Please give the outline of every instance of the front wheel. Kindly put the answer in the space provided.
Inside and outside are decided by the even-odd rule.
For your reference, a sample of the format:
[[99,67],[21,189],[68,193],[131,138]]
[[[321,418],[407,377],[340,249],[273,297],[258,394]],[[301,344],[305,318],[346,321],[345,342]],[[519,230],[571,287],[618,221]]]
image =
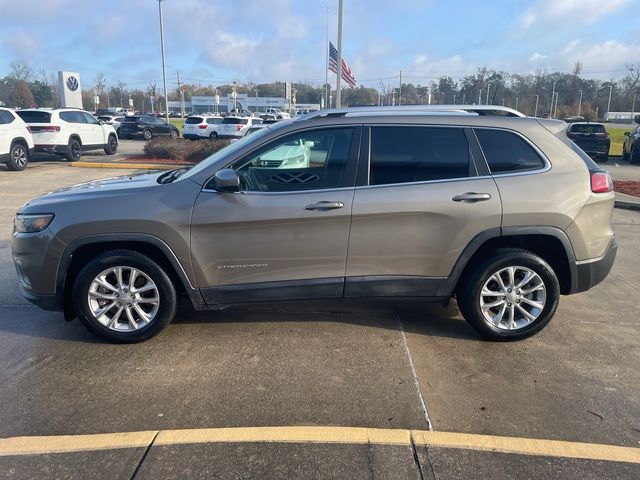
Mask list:
[[8,169],[14,171],[20,171],[25,169],[27,165],[29,158],[28,150],[23,144],[19,143],[14,143],[11,147],[9,154],[9,158],[6,164]]
[[100,255],[87,264],[78,275],[72,290],[74,308],[82,323],[94,334],[109,341],[120,343],[133,343],[146,340],[154,336],[170,323],[176,313],[177,303],[175,288],[165,271],[151,259],[134,251],[124,250],[114,250]]
[[114,135],[110,135],[108,139],[108,141],[107,145],[104,150],[105,154],[110,155],[115,155],[117,152],[118,146],[118,142],[115,136]]
[[514,249],[498,249],[490,258],[478,265],[462,279],[461,285],[457,293],[458,305],[465,319],[484,337],[491,340],[503,341],[524,339],[542,330],[549,322],[557,309],[560,293],[559,283],[556,274],[548,263],[538,256],[526,250]]

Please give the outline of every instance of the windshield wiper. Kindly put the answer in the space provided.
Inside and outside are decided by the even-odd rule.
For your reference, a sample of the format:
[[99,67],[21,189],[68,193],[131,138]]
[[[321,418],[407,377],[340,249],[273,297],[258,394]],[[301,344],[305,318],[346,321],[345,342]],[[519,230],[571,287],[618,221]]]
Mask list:
[[160,183],[163,184],[167,184],[172,182],[178,178],[180,176],[191,168],[192,167],[182,167],[184,168],[180,168],[173,170],[172,170],[164,174],[160,179]]

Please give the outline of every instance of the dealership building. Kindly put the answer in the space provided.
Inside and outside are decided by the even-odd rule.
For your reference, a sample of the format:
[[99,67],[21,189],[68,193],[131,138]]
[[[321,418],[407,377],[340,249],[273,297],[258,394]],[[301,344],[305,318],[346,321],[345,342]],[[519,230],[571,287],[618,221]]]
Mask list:
[[[214,112],[227,112],[233,110],[233,98],[229,95],[218,97],[219,104],[216,104],[216,96],[192,96],[190,101],[184,101],[184,111],[197,113]],[[244,109],[256,112],[263,112],[268,108],[278,108],[284,111],[290,111],[290,104],[289,100],[283,97],[267,97],[251,96],[247,94],[237,94],[236,99],[236,105],[237,109]],[[182,112],[182,106],[180,101],[168,101],[168,107],[170,112]],[[301,104],[299,103],[294,105],[296,109],[311,110],[320,110],[320,104]]]

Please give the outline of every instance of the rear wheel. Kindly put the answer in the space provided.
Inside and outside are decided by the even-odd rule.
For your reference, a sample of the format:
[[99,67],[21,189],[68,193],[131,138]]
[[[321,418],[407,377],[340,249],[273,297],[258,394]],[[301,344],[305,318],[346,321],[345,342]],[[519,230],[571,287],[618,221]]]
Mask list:
[[143,138],[148,141],[152,139],[153,137],[153,133],[150,129],[147,129],[143,130]]
[[20,171],[25,169],[27,165],[29,158],[28,150],[23,143],[16,142],[11,146],[9,154],[9,158],[6,164],[8,169],[14,171]]
[[176,292],[170,279],[160,266],[149,258],[134,251],[118,250],[102,254],[87,264],[79,274],[73,286],[73,302],[76,313],[85,326],[93,333],[107,340],[118,343],[135,343],[151,338],[171,322],[175,314],[177,303]]
[[173,139],[177,139],[179,134],[177,130],[171,130],[170,135],[171,138]]
[[632,147],[630,154],[630,158],[629,162],[632,164],[636,164],[640,163],[640,145],[634,144]]
[[80,159],[82,150],[81,144],[79,140],[75,138],[69,140],[67,151],[65,156],[68,161],[76,161]]
[[474,268],[462,281],[457,295],[459,308],[471,326],[487,339],[500,341],[517,340],[526,338],[540,331],[549,323],[557,308],[560,292],[559,283],[555,272],[542,258],[526,250],[514,249],[498,249],[490,258]]
[[118,142],[115,136],[114,135],[110,135],[108,139],[108,142],[106,147],[104,150],[105,154],[110,155],[115,155],[117,152],[118,146]]
[[211,132],[209,136],[209,139],[213,141],[213,140],[217,140],[218,138],[218,134],[215,132]]

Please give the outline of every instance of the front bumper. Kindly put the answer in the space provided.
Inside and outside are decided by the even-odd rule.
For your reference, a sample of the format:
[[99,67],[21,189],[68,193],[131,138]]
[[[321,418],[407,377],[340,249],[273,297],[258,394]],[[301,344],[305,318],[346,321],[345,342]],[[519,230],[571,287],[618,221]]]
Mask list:
[[586,291],[600,283],[605,279],[611,270],[614,263],[617,252],[618,245],[614,237],[604,255],[593,261],[580,262],[576,262],[576,289],[571,293],[577,293]]

